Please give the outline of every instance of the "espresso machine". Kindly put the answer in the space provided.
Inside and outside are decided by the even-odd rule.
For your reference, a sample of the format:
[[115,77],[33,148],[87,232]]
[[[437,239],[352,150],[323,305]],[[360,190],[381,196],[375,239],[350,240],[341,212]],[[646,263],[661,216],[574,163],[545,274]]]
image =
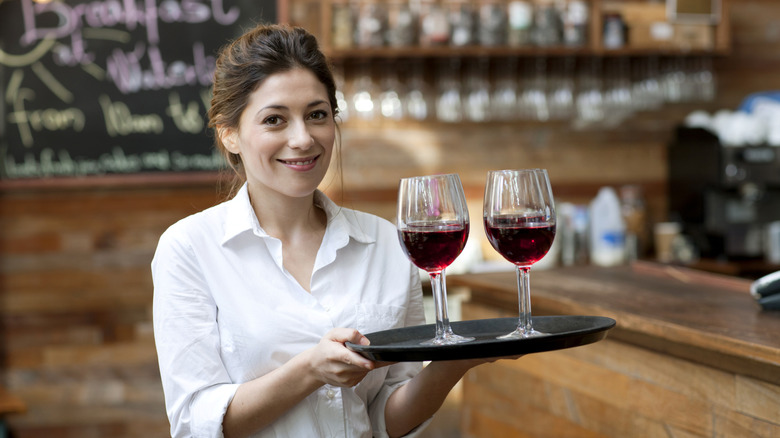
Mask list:
[[722,145],[717,136],[704,129],[699,128],[677,127],[674,140],[668,145],[668,185],[669,219],[683,224],[683,233],[690,237],[702,257],[728,261],[763,258],[768,249],[766,230],[769,223],[780,221],[780,148],[766,145],[758,145],[734,147]]

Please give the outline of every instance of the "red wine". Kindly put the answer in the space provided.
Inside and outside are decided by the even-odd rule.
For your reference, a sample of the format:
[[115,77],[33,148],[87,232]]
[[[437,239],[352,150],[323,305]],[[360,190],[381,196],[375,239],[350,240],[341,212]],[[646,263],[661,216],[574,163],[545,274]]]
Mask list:
[[441,271],[451,264],[463,250],[466,242],[469,226],[457,225],[431,226],[410,226],[399,232],[399,238],[406,254],[416,266],[429,272]]
[[487,236],[494,249],[515,265],[529,266],[538,261],[546,255],[553,242],[556,229],[555,224],[545,221],[539,217],[506,217],[494,219],[492,225],[486,218],[484,223]]

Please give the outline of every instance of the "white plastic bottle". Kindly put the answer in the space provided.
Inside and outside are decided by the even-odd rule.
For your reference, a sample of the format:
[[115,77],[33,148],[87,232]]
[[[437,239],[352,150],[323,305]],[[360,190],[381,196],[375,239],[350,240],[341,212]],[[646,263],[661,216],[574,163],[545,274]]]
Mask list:
[[590,204],[589,212],[590,222],[590,257],[593,264],[599,266],[616,266],[625,263],[625,224],[621,212],[620,200],[615,190],[611,187],[602,187],[595,198]]

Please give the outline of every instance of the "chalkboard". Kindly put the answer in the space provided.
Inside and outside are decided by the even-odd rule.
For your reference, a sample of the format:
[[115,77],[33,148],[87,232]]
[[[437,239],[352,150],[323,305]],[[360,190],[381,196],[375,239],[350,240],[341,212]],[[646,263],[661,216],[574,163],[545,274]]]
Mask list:
[[277,0],[56,0],[48,2],[28,0],[0,0],[0,161],[0,179],[11,180],[175,172],[213,171],[223,167],[223,160],[214,148],[206,117],[216,53],[228,41],[256,23],[276,21]]

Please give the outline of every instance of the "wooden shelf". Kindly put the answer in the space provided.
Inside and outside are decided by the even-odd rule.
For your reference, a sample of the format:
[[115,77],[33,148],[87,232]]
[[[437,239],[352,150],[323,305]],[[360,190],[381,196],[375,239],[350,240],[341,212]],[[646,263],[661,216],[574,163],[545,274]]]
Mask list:
[[590,56],[601,57],[624,56],[722,56],[730,54],[729,4],[731,0],[721,0],[721,10],[719,22],[708,25],[712,30],[712,48],[694,48],[660,42],[657,47],[633,46],[630,41],[626,46],[616,49],[604,48],[602,40],[603,17],[605,13],[618,11],[622,8],[647,4],[648,0],[625,0],[617,2],[613,0],[589,0],[590,12],[588,43],[585,47],[569,47],[565,46],[545,47],[529,46],[513,47],[457,46],[445,45],[429,47],[386,47],[338,49],[332,46],[331,39],[332,5],[339,0],[316,1],[312,0],[287,0],[292,11],[298,11],[298,14],[292,13],[290,19],[294,24],[306,27],[317,35],[323,50],[329,57],[339,60],[367,58],[429,58],[452,57],[537,57]]
[[481,56],[496,57],[525,56],[566,56],[589,55],[594,51],[586,47],[573,48],[569,47],[551,47],[547,48],[535,47],[496,47],[474,46],[435,46],[433,47],[392,47],[370,48],[338,49],[327,49],[327,55],[332,58],[403,58],[430,57],[434,58],[443,57],[477,57]]
[[393,47],[342,49],[326,49],[326,54],[329,58],[338,60],[367,58],[433,58],[456,57],[578,57],[589,56],[593,57],[648,56],[724,56],[728,54],[727,50],[675,49],[663,49],[629,48],[611,49],[584,47],[575,48],[569,47],[492,47],[474,46],[452,47],[417,47],[397,48]]

